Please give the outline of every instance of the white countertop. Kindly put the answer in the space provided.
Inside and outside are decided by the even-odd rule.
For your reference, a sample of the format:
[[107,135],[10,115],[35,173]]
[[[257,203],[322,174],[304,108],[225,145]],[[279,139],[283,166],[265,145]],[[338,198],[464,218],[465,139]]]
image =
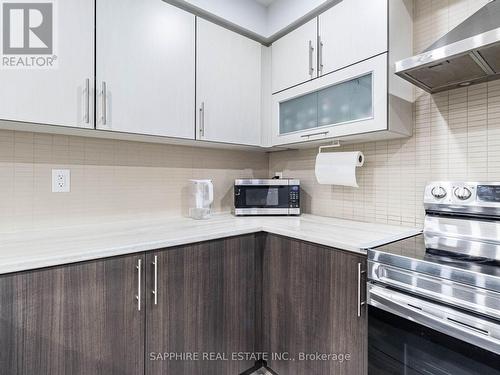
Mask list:
[[365,248],[379,245],[419,233],[419,229],[415,228],[381,224],[374,224],[347,220],[306,215],[299,217],[235,217],[229,214],[218,214],[207,220],[195,220],[187,218],[158,217],[146,220],[119,220],[72,227],[35,231],[0,234],[0,274],[64,264],[151,250],[209,240],[263,231],[358,253],[366,253]]

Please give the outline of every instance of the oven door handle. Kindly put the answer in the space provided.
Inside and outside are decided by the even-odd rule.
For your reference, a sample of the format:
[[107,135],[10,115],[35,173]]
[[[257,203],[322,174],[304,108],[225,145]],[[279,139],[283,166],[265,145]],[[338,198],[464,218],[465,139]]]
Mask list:
[[477,316],[471,315],[444,305],[438,304],[383,287],[372,283],[368,283],[368,304],[417,323],[448,335],[462,340],[500,355],[500,325],[489,320],[483,319]]
[[[382,264],[375,262],[368,262],[369,278],[375,281],[412,294],[417,294],[444,303],[457,306],[464,309],[500,319],[500,293],[496,293],[492,291],[487,292],[483,289],[438,278],[420,273]],[[482,304],[477,302],[482,300]]]

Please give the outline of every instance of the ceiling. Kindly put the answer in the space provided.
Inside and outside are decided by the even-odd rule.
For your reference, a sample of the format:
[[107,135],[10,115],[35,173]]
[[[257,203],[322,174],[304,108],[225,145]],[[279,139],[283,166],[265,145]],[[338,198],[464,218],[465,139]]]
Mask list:
[[212,21],[257,41],[267,46],[285,34],[311,19],[318,13],[343,0],[217,0],[162,0],[179,7],[198,16]]
[[276,0],[254,0],[257,2],[267,7],[272,4],[272,3],[278,1]]

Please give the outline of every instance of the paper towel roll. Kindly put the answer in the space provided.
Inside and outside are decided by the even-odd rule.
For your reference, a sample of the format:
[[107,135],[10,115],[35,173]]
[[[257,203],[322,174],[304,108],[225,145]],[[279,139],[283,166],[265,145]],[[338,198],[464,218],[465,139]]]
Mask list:
[[356,151],[358,152],[319,152],[316,158],[315,172],[318,183],[323,184],[342,185],[347,186],[358,187],[356,179],[356,167],[362,166],[364,162],[364,156],[362,152]]

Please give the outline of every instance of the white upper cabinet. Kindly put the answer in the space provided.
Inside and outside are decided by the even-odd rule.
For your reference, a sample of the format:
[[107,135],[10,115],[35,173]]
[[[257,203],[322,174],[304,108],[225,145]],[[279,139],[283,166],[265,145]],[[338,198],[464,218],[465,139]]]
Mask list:
[[[115,131],[116,138],[155,139],[135,135],[146,135],[254,146],[281,146],[336,138],[351,141],[403,137],[411,134],[413,87],[393,74],[394,61],[412,54],[412,0],[343,0],[276,41],[268,48],[249,38],[160,0],[65,0],[54,2],[52,36],[47,30],[23,27],[24,23],[41,14],[42,26],[52,18],[44,3],[10,3],[11,9],[3,10],[9,32],[3,35],[3,47],[10,47],[12,55],[4,52],[0,64],[32,61],[38,54],[55,62],[53,67],[0,67],[0,120],[66,126],[57,130],[69,134],[81,133],[70,127]],[[3,122],[5,128],[33,128],[44,132],[43,127]],[[109,132],[95,132],[101,136],[109,137]]]
[[[1,61],[16,61],[16,66],[8,67],[0,66],[0,119],[35,123],[89,128],[93,128],[93,99],[94,55],[94,0],[65,0],[56,2],[56,7],[42,11],[35,9],[39,4],[30,2],[35,11],[13,9],[3,17],[11,21],[10,35],[4,35],[6,41],[12,49],[12,55],[4,54]],[[52,32],[39,37],[32,31],[28,31],[23,26],[24,21],[29,22],[29,18],[41,14],[43,27],[49,26],[51,12],[53,16]],[[19,60],[29,63],[34,56],[41,56],[37,63],[43,63],[44,67],[22,67]],[[50,60],[54,61],[54,66],[48,67],[44,62]],[[50,44],[54,46],[50,52]],[[24,31],[30,34],[24,36]],[[37,18],[34,22],[40,22]]]
[[319,16],[319,61],[318,65],[320,75],[334,71],[384,52],[388,51],[388,0],[343,0]]
[[[408,55],[411,50],[412,36],[412,2],[405,0],[343,0],[317,17],[317,75],[312,74],[311,80],[276,92],[277,86],[273,88],[271,117],[272,145],[299,145],[312,141],[339,140],[353,142],[406,137],[412,135],[412,88],[390,72],[396,56]],[[275,49],[273,44],[273,74],[280,74],[280,69],[285,73],[294,63],[293,57],[275,59]]]
[[317,77],[317,18],[314,19],[305,24],[281,38],[272,44],[272,92],[274,93],[307,81]]
[[258,43],[245,37],[200,18],[197,18],[197,135],[197,139],[220,142],[250,145],[260,145],[261,123],[261,54],[262,46]]
[[160,0],[97,0],[97,54],[96,59],[97,81],[97,128],[106,130],[194,139],[195,113],[195,16]]

